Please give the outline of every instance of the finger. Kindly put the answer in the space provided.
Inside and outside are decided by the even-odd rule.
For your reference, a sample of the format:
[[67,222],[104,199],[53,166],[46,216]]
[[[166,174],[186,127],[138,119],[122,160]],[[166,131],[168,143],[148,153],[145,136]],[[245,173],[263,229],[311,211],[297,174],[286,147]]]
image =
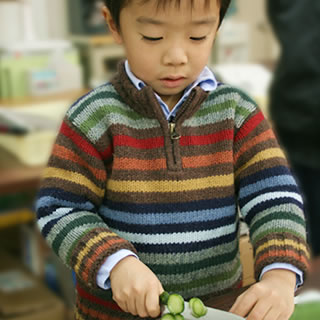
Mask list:
[[143,318],[148,316],[148,314],[146,308],[145,298],[145,294],[139,294],[136,299],[136,308],[138,316]]
[[230,312],[240,316],[245,317],[253,308],[257,302],[257,297],[253,294],[252,294],[250,290],[247,290],[236,299],[236,301],[229,311]]
[[161,309],[160,311],[159,297],[160,293],[156,292],[158,291],[151,290],[147,292],[145,303],[146,305],[147,312],[149,316],[154,318],[160,315]]
[[288,318],[286,318],[282,317],[280,310],[276,308],[271,308],[265,316],[264,320],[288,320]]
[[136,306],[136,301],[135,297],[133,297],[128,301],[127,302],[127,306],[128,310],[127,312],[131,313],[133,315],[138,315],[137,309]]
[[[259,301],[249,313],[246,319],[249,320],[266,320],[266,315],[272,310],[272,306],[270,304],[266,304],[261,301]],[[274,320],[277,318],[272,318],[272,320]]]
[[129,312],[128,309],[128,308],[125,302],[120,302],[116,301],[116,302],[121,309],[121,310],[125,312]]

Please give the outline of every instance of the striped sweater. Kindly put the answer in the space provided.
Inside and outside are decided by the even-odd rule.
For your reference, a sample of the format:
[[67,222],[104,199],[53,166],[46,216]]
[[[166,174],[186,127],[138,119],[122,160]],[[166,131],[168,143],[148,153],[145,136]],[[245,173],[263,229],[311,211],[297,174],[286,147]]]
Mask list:
[[156,274],[167,291],[180,292],[186,299],[192,296],[206,297],[240,285],[242,269],[239,257],[239,210],[248,225],[255,255],[255,272],[257,277],[265,266],[275,262],[289,263],[306,272],[309,257],[305,239],[305,225],[301,197],[284,157],[267,122],[253,101],[240,90],[222,84],[214,92],[206,93],[199,87],[195,88],[179,110],[174,120],[168,124],[150,86],[139,91],[132,85],[122,66],[113,81],[97,88],[78,100],[68,111],[64,119],[43,178],[37,201],[37,217],[42,234],[59,257],[76,272],[77,280],[77,296],[76,319],[125,319],[138,318],[123,313],[112,299],[112,291],[98,288],[96,281],[97,272],[107,257],[121,249],[128,249],[136,252],[141,260]]

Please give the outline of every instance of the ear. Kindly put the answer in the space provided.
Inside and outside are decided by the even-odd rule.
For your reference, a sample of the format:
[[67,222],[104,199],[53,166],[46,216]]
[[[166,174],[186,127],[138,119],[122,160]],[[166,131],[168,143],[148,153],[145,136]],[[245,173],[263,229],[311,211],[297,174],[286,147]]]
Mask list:
[[103,6],[102,9],[102,13],[111,33],[113,38],[117,44],[122,44],[122,37],[120,31],[117,27],[115,22],[109,10],[106,6]]

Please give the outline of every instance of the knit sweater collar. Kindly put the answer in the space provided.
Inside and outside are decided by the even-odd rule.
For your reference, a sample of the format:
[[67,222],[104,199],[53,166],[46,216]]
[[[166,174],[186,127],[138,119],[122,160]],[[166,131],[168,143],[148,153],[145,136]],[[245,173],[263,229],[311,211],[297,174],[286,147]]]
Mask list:
[[[145,86],[139,91],[134,85],[128,77],[125,71],[124,62],[121,62],[118,67],[118,71],[117,73],[111,82],[125,103],[140,114],[148,118],[157,118],[160,122],[164,121],[167,122],[160,105],[156,98],[153,89],[149,86]],[[178,111],[176,117],[176,121],[179,119],[186,119],[190,117],[199,109],[201,104],[208,97],[208,92],[206,92],[198,86],[191,91],[189,96]]]

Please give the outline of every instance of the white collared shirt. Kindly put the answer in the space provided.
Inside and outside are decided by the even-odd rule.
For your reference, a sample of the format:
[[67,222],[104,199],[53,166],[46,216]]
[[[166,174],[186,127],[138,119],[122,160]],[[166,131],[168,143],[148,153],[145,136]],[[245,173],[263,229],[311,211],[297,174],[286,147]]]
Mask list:
[[[215,77],[212,71],[206,66],[202,71],[196,80],[185,89],[183,95],[171,111],[165,102],[161,98],[156,92],[155,95],[165,115],[167,120],[175,116],[179,108],[187,98],[194,87],[199,86],[205,91],[213,91],[218,87],[218,82]],[[132,72],[129,65],[128,60],[125,60],[125,70],[129,78],[136,88],[140,90],[147,85],[144,82],[136,77]]]

